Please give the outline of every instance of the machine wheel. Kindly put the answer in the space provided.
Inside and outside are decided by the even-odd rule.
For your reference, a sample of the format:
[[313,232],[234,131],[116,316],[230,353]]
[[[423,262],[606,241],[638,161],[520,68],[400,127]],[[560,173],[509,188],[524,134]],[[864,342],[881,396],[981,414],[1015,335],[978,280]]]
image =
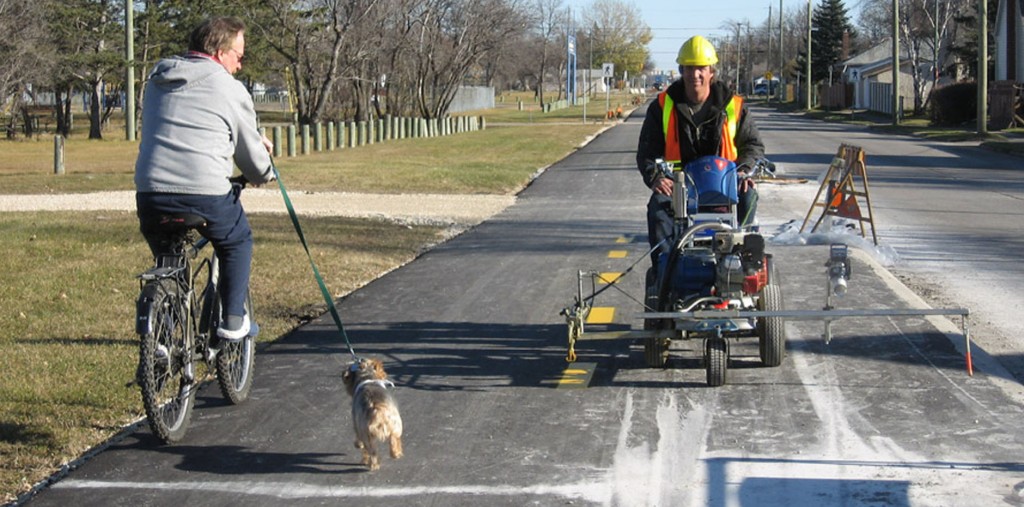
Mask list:
[[[759,347],[760,357],[764,365],[770,367],[780,366],[785,355],[785,344],[786,340],[784,322],[781,317],[760,317],[757,322],[757,333],[759,340]],[[758,302],[758,309],[772,311],[782,310],[783,306],[782,296],[780,287],[775,284],[769,284],[764,287]]]
[[645,360],[648,366],[652,368],[664,368],[667,362],[670,340],[666,338],[650,338],[644,340],[644,350]]
[[726,340],[720,337],[714,337],[706,339],[705,348],[706,374],[708,385],[712,387],[718,387],[724,385],[726,381],[728,358],[728,348]]
[[[666,338],[649,338],[644,340],[644,355],[646,364],[650,367],[655,368],[664,368],[667,362],[670,340]],[[647,271],[645,283],[645,303],[648,308],[653,309],[660,310],[657,292],[658,292],[656,274],[653,267]],[[644,330],[653,330],[657,328],[657,321],[653,319],[644,319]]]

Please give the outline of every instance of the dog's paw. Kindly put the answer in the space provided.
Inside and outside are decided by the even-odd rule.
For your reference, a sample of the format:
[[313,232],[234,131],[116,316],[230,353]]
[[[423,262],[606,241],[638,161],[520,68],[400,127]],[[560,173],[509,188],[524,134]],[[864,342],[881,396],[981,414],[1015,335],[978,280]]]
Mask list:
[[401,458],[403,455],[403,448],[401,438],[393,437],[390,442],[390,454],[392,458],[397,459]]

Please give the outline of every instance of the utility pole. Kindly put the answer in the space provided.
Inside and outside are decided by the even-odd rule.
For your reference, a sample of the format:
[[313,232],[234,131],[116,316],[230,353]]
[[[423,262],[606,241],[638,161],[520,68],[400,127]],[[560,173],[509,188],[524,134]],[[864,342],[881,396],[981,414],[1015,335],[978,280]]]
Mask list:
[[746,46],[747,52],[745,62],[748,71],[746,75],[746,84],[751,88],[747,88],[748,92],[752,92],[754,76],[753,75],[753,67],[752,46],[753,44],[751,27],[749,21],[746,24],[747,31],[746,32]]
[[939,48],[940,44],[939,35],[939,0],[934,0],[935,4],[934,31],[933,72],[933,82],[932,93],[937,89],[937,83],[939,75]]
[[593,63],[593,37],[594,29],[593,25],[588,32],[589,54],[589,61],[586,73],[587,77],[584,86],[583,109],[583,123],[586,124],[587,118],[587,106],[591,92]]
[[571,106],[575,104],[575,100],[573,88],[573,84],[575,68],[575,59],[574,21],[571,8],[570,7],[566,30],[566,103]]
[[[772,5],[769,3],[769,13],[767,26],[768,46],[767,50],[765,74],[768,75],[773,75],[770,69],[771,65],[772,41]],[[771,103],[772,87],[772,79],[767,79],[767,87],[766,102]]]
[[977,71],[978,75],[977,106],[977,134],[988,134],[987,123],[987,93],[988,77],[987,73],[988,67],[987,63],[988,57],[987,41],[988,37],[987,26],[987,19],[988,13],[986,0],[978,0],[979,18],[978,59],[978,67]]
[[125,28],[126,32],[125,36],[126,44],[126,99],[124,108],[124,112],[126,127],[126,141],[136,141],[135,109],[136,111],[135,96],[134,51],[134,25],[133,0],[125,0]]
[[736,80],[734,84],[736,93],[740,93],[741,73],[742,42],[741,37],[741,24],[737,23],[736,26]]
[[[900,117],[902,113],[900,106],[900,60],[899,37],[899,0],[893,0],[893,17],[892,36],[893,40],[892,55],[892,71],[893,75],[892,84],[892,112],[893,116],[892,123],[895,127],[900,124]],[[986,0],[978,0],[983,3]]]
[[779,76],[780,80],[779,87],[779,103],[783,102],[781,98],[785,96],[784,92],[787,78],[786,79],[785,64],[784,47],[783,14],[782,5],[783,0],[779,0],[780,7],[779,12],[779,37],[780,41],[779,46]]
[[808,12],[807,15],[807,35],[806,68],[806,111],[812,111],[812,97],[813,93],[811,88],[812,84],[811,73],[811,54],[812,44],[811,40],[812,36],[812,9],[811,0],[808,0],[807,5]]

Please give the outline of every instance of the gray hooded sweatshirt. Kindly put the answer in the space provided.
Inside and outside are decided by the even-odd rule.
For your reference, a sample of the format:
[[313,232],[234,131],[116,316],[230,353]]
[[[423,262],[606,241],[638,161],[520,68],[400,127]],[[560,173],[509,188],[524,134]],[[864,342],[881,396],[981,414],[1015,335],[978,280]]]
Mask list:
[[135,184],[138,192],[211,195],[224,195],[231,191],[230,181],[235,164],[250,182],[260,184],[272,180],[271,160],[257,128],[257,118],[252,100],[244,86],[217,62],[206,56],[192,54],[164,59],[157,63],[146,85],[143,107],[140,149],[135,168]]

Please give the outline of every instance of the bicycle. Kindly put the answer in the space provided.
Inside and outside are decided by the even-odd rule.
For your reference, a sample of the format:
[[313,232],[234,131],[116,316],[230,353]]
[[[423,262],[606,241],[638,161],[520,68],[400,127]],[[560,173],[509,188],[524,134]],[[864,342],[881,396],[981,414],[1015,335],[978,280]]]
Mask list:
[[[253,383],[256,326],[250,294],[246,297],[245,308],[253,323],[253,333],[238,342],[222,341],[215,335],[221,321],[220,296],[218,291],[219,263],[215,251],[204,257],[202,252],[209,242],[197,232],[206,222],[199,215],[175,214],[160,216],[159,225],[166,238],[169,253],[156,258],[154,267],[139,275],[141,292],[137,302],[136,332],[140,337],[140,351],[137,377],[148,422],[154,434],[166,444],[180,441],[187,432],[198,387],[214,370],[222,395],[233,404],[243,403],[248,397]],[[232,179],[233,192],[240,193],[246,184],[243,177]],[[200,367],[206,368],[200,375]]]

